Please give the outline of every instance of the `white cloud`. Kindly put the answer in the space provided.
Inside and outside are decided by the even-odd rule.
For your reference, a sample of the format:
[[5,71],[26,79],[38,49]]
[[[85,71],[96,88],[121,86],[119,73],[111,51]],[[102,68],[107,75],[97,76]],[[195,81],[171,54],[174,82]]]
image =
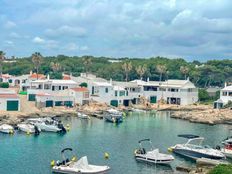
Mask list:
[[80,49],[80,51],[85,51],[89,50],[89,47],[87,46],[81,46]]
[[6,26],[4,27],[8,29],[16,27],[16,23],[12,21],[7,21],[4,26]]
[[65,26],[62,26],[56,29],[48,29],[44,32],[49,36],[57,36],[62,37],[63,35],[68,36],[66,35],[72,36],[76,36],[81,37],[86,35],[86,30],[84,28],[78,27],[72,27],[67,25],[63,25]]
[[41,44],[45,43],[45,40],[37,36],[38,37],[34,37],[32,41],[35,43]]
[[73,43],[69,43],[66,47],[66,49],[70,51],[74,51],[79,50],[79,46],[77,44]]
[[15,38],[21,38],[21,37],[18,33],[14,32],[11,32],[9,35],[10,37]]

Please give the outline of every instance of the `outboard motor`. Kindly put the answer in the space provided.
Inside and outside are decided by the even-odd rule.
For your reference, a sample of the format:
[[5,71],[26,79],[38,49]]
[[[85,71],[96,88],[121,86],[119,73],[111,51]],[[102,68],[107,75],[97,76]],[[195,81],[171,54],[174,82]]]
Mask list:
[[35,135],[39,135],[40,133],[40,132],[39,128],[35,125],[34,127],[35,131]]
[[62,130],[59,132],[63,133],[66,133],[66,129],[65,128],[61,122],[62,121],[59,121],[58,125],[59,126],[57,127]]

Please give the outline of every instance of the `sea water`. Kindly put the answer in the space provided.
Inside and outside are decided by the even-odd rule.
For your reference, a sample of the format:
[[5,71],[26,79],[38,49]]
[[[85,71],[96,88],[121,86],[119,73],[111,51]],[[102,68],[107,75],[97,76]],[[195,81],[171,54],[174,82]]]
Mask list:
[[[117,174],[123,173],[127,174],[132,174],[177,173],[174,168],[178,165],[185,165],[191,166],[195,163],[193,162],[174,154],[175,159],[170,166],[153,165],[142,162],[137,162],[134,158],[134,151],[138,146],[139,139],[149,138],[152,140],[154,147],[159,148],[161,152],[168,153],[167,148],[178,143],[182,143],[186,141],[176,136],[179,134],[195,134],[205,137],[205,144],[214,147],[219,144],[222,139],[228,136],[229,125],[216,125],[212,126],[203,124],[191,123],[187,121],[169,118],[169,112],[150,113],[134,112],[129,114],[122,123],[118,125],[95,118],[88,120],[79,119],[74,117],[69,117],[61,119],[65,125],[69,124],[71,128],[69,132],[63,135],[55,133],[50,133],[42,132],[39,136],[27,135],[24,133],[16,132],[14,135],[0,134],[0,174],[47,174],[52,173],[50,165],[51,160],[62,160],[60,152],[63,148],[69,147],[73,148],[73,152],[67,152],[67,157],[75,155],[79,158],[86,155],[88,157],[89,163],[99,165],[107,165],[111,167],[110,174]],[[109,159],[103,158],[106,151],[109,155]]]

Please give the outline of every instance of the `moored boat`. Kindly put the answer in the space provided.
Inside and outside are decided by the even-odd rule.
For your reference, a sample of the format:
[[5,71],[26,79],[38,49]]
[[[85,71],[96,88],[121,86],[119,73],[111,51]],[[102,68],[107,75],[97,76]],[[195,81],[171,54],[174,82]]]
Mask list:
[[38,135],[39,134],[41,130],[36,126],[31,124],[25,123],[21,123],[17,125],[17,126],[19,130],[28,134],[34,134]]
[[85,156],[81,158],[77,161],[73,160],[69,160],[69,159],[65,157],[64,153],[66,152],[64,151],[72,151],[72,149],[70,148],[66,148],[61,151],[61,152],[63,159],[63,161],[61,162],[57,161],[55,165],[52,167],[52,171],[56,173],[69,174],[103,174],[107,173],[110,169],[110,167],[106,166],[102,166],[92,165],[88,163],[88,160],[86,156]]
[[77,112],[77,117],[83,119],[89,119],[91,118],[87,115],[83,113]]
[[123,113],[114,109],[111,109],[107,110],[104,114],[104,119],[109,122],[116,123],[121,123],[123,120]]
[[[135,151],[135,159],[141,161],[150,162],[148,163],[163,164],[167,164],[171,163],[174,159],[174,157],[172,155],[160,153],[159,150],[160,149],[154,149],[152,143],[150,139],[142,139],[144,140],[140,140],[139,143],[140,148],[136,150]],[[142,142],[149,142],[151,147],[152,148],[148,151],[147,152],[143,146],[142,147]]]
[[0,127],[0,132],[9,134],[13,134],[14,133],[14,129],[13,126],[6,124],[2,124]]
[[211,148],[208,146],[203,146],[202,143],[204,140],[204,138],[196,135],[186,134],[177,136],[188,139],[188,141],[184,144],[177,144],[169,149],[171,149],[171,150],[177,154],[190,158],[195,160],[199,158],[217,159],[217,160],[226,158],[225,157],[225,156],[221,151]]

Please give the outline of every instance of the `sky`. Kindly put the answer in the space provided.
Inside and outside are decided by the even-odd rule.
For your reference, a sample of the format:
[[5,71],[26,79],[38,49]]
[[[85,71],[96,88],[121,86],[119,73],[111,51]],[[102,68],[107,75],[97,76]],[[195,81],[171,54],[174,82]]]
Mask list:
[[34,52],[40,52],[45,56],[55,56],[61,54],[72,56],[76,55],[79,56],[86,55],[116,57],[136,57],[134,58],[163,56],[171,58],[184,58],[189,61],[194,60],[203,61],[213,59],[230,59],[232,55],[232,14],[231,10],[232,4],[232,0],[22,0],[0,0],[0,49],[6,52],[8,56],[14,56],[18,57],[29,56]]

